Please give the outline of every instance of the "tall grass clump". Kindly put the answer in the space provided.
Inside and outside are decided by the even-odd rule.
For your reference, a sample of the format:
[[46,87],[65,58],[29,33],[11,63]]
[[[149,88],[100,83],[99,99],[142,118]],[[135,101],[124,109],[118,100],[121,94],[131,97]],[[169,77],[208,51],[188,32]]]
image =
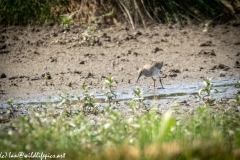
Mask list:
[[4,24],[15,25],[37,24],[39,24],[43,23],[47,20],[52,19],[52,20],[56,19],[62,10],[61,9],[62,7],[67,5],[69,1],[65,0],[53,0],[55,1],[47,0],[1,0],[0,3],[0,23]]
[[[146,27],[153,22],[164,23],[176,23],[180,25],[188,24],[192,21],[200,23],[206,20],[213,21],[219,23],[224,23],[230,20],[235,19],[240,20],[240,4],[239,0],[198,0],[190,1],[168,0],[103,0],[99,1],[93,0],[53,0],[55,1],[47,0],[31,0],[27,1],[15,0],[0,0],[0,23],[19,25],[28,24],[42,23],[49,19],[54,20],[60,20],[60,15],[75,13],[73,19],[75,21],[82,23],[93,24],[91,23],[100,24],[114,25],[118,26],[127,22],[133,29],[139,26]],[[68,23],[64,22],[64,26],[67,27]]]
[[[92,22],[110,24],[114,24],[118,25],[127,22],[133,29],[139,26],[146,27],[150,22],[150,24],[154,21],[160,23],[171,23],[181,25],[183,25],[194,22],[200,23],[207,20],[212,21],[218,23],[224,23],[230,20],[235,19],[240,20],[240,2],[237,0],[199,0],[189,1],[167,0],[143,0],[139,1],[135,0],[125,0],[99,1],[89,0],[91,1],[82,0],[81,2],[82,6],[77,15],[79,15],[80,19],[86,22]],[[107,16],[102,16],[107,14],[105,13],[112,13]]]
[[149,12],[155,17],[157,21],[162,22],[168,22],[177,23],[181,24],[188,21],[193,20],[200,22],[204,20],[214,20],[217,22],[225,22],[231,19],[235,18],[239,19],[240,17],[240,2],[237,0],[210,0],[212,1],[204,0],[184,1],[170,0],[164,1],[166,0],[147,0],[144,4],[150,8]]

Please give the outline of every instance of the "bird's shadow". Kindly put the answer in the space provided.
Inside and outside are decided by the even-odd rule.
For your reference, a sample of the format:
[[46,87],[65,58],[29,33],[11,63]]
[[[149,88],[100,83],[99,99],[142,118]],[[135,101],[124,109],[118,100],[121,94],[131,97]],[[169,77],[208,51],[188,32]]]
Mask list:
[[163,87],[158,87],[155,89],[166,89]]

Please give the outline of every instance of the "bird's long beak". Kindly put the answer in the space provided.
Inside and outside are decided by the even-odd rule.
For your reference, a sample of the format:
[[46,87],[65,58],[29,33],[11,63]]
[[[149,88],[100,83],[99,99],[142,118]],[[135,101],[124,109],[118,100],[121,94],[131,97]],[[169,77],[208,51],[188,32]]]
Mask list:
[[138,82],[139,78],[141,77],[141,73],[139,73],[138,77],[136,82]]

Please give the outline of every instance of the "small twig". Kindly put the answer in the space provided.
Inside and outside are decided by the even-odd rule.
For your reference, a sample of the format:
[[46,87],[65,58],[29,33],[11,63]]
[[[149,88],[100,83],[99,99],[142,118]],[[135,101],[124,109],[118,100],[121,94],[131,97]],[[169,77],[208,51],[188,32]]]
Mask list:
[[133,29],[135,30],[135,28],[131,14],[130,14],[128,9],[127,8],[121,1],[122,0],[117,0],[118,3],[119,1],[119,3],[124,9],[127,14],[130,21],[130,23]]
[[145,6],[143,0],[141,0],[141,2],[146,13],[149,17],[152,21],[153,19],[151,15],[150,15]]
[[134,0],[134,3],[137,10],[141,18],[144,28],[146,28],[146,24],[145,23],[144,18],[140,10],[136,1],[137,0]]

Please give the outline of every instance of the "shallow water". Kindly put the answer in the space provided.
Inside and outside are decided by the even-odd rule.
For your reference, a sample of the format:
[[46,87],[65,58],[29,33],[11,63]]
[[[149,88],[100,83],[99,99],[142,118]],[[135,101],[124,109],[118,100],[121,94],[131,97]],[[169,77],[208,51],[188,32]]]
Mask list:
[[[163,101],[169,99],[180,99],[180,100],[190,95],[197,95],[199,90],[203,84],[203,82],[192,82],[190,83],[170,84],[164,85],[164,89],[161,88],[153,89],[151,85],[151,87],[143,86],[139,86],[142,90],[142,96],[147,100],[154,100]],[[224,97],[227,98],[232,97],[234,92],[235,92],[240,89],[234,87],[234,86],[238,80],[239,79],[231,79],[227,80],[213,80],[211,81],[214,86],[214,87],[219,92],[213,93],[213,98],[219,99]],[[11,101],[13,105],[17,104],[26,105],[33,105],[59,102],[59,95],[55,95],[57,96],[53,96],[50,98],[44,97],[40,97],[37,99],[33,99],[21,100],[15,99]],[[116,100],[119,101],[127,101],[133,98],[133,87],[121,87],[123,88],[119,88],[116,94],[117,95]],[[96,103],[105,103],[105,97],[103,93],[94,93],[93,91],[93,95]],[[6,101],[0,101],[0,107],[7,107],[8,105]],[[73,104],[80,101],[76,98],[69,98]],[[78,96],[80,97],[83,95],[79,94]]]

